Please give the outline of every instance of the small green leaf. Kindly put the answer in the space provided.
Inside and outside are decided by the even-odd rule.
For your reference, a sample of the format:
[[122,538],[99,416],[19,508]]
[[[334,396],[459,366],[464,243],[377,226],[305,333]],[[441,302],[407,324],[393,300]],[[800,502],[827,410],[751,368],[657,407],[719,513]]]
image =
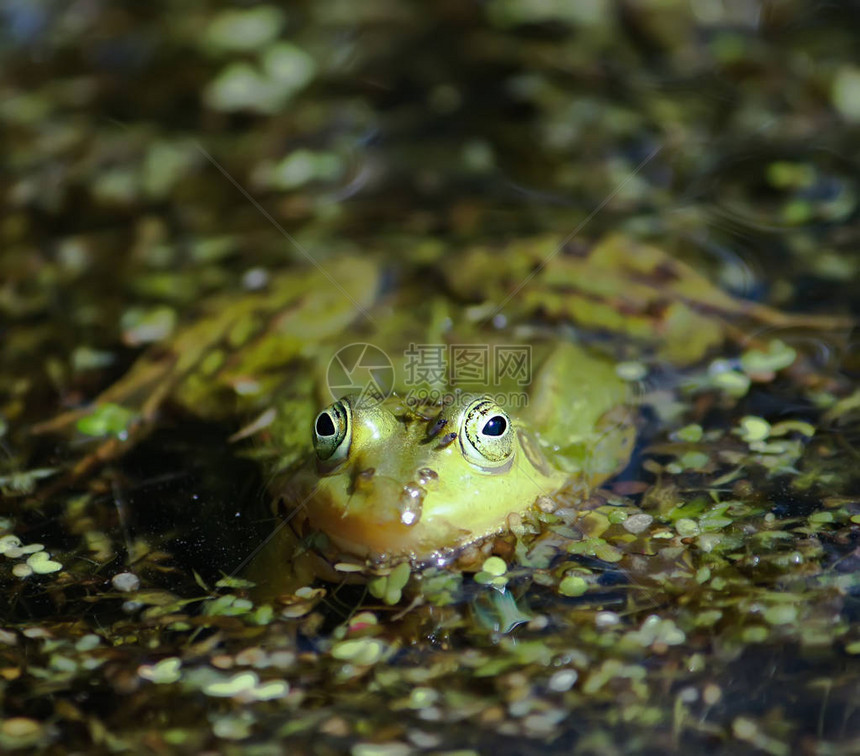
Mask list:
[[770,423],[762,418],[754,416],[745,416],[740,422],[740,435],[742,439],[748,443],[763,441],[770,435],[771,429]]
[[168,657],[160,661],[153,665],[143,665],[138,668],[138,675],[144,679],[148,680],[157,684],[170,684],[179,680],[181,676],[181,660],[177,657]]
[[497,577],[505,574],[507,570],[507,565],[505,561],[496,555],[485,560],[482,566],[483,571]]
[[367,666],[372,665],[381,659],[385,650],[385,646],[382,641],[372,638],[362,638],[342,641],[333,647],[331,653],[334,658],[360,665]]
[[679,440],[691,443],[696,443],[702,439],[703,431],[701,425],[695,424],[690,424],[678,430],[674,435]]
[[795,360],[797,355],[796,350],[777,339],[769,342],[766,351],[755,349],[748,350],[741,357],[741,367],[746,374],[763,374],[775,372],[791,365]]
[[588,584],[586,580],[579,576],[575,575],[568,575],[561,580],[558,587],[559,593],[565,596],[574,597],[583,595],[588,590]]
[[105,403],[96,407],[91,413],[79,419],[76,424],[77,430],[84,435],[99,437],[115,436],[123,440],[127,437],[130,426],[136,418],[135,413],[119,405],[111,403]]

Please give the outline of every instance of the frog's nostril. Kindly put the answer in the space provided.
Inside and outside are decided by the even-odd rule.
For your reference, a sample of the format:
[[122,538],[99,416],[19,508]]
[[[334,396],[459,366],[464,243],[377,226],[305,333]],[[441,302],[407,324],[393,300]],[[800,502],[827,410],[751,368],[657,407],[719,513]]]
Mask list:
[[375,468],[365,468],[356,474],[353,483],[353,490],[356,492],[369,492],[372,487],[372,481],[376,472]]
[[434,470],[428,467],[424,467],[417,471],[417,481],[419,485],[424,486],[435,483],[439,477],[438,473]]
[[444,428],[449,421],[441,416],[436,418],[435,422],[428,428],[427,435],[427,440],[430,440],[436,437]]

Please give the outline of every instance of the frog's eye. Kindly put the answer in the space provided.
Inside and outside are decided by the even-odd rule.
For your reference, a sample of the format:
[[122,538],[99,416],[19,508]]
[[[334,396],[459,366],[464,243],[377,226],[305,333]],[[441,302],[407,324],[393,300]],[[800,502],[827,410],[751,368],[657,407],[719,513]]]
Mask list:
[[470,461],[480,465],[496,465],[509,459],[513,450],[513,431],[510,419],[504,411],[494,402],[486,397],[470,405],[466,411],[460,436],[463,452]]
[[318,414],[313,425],[313,441],[315,450],[319,459],[336,461],[346,458],[350,444],[350,415],[348,405],[341,400],[333,404]]

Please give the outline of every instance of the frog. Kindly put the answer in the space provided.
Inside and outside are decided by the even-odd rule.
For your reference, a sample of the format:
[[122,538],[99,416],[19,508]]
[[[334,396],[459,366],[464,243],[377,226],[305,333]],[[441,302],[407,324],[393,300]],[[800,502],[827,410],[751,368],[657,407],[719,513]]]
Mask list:
[[[125,375],[84,406],[68,411],[35,429],[39,433],[91,434],[89,448],[54,485],[63,486],[126,452],[155,427],[170,404],[207,419],[241,418],[246,421],[228,441],[248,443],[268,472],[277,532],[320,532],[339,550],[366,560],[424,560],[456,551],[505,530],[510,520],[538,505],[550,509],[562,500],[584,503],[592,491],[626,465],[636,434],[635,386],[618,375],[616,361],[659,359],[684,368],[729,342],[755,344],[755,329],[839,326],[815,317],[788,314],[729,295],[698,270],[657,246],[615,233],[589,244],[549,235],[470,247],[453,255],[440,244],[410,256],[350,254],[273,274],[262,291],[223,295],[203,305],[201,316],[142,354]],[[411,344],[516,343],[536,349],[536,369],[525,406],[510,412],[483,392],[451,402],[412,401],[398,387],[371,406],[354,394],[332,396],[325,373],[333,354],[345,341],[377,343],[403,369],[403,356]],[[93,434],[86,420],[117,406],[129,417],[120,432]],[[276,558],[286,561],[297,542],[290,537]],[[441,396],[451,386],[427,386]]]
[[[290,471],[272,486],[279,505],[294,513],[296,529],[323,532],[340,551],[371,560],[399,558],[426,561],[504,531],[510,517],[523,515],[540,500],[547,501],[564,486],[576,486],[582,498],[628,461],[635,437],[635,400],[628,384],[618,377],[610,361],[569,342],[546,346],[524,406],[509,412],[501,402],[517,393],[453,392],[436,401],[409,401],[396,394],[375,401],[357,393],[347,394],[319,412],[308,430],[314,449],[297,471]],[[568,417],[564,426],[556,422],[561,413]]]

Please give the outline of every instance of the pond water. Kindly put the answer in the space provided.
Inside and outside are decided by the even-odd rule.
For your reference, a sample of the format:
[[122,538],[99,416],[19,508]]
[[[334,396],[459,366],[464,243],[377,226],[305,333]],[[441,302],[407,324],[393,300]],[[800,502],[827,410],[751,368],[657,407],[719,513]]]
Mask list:
[[[860,751],[860,475],[860,365],[854,324],[860,311],[857,138],[860,127],[860,5],[799,2],[400,2],[389,0],[262,3],[0,0],[0,118],[4,167],[0,187],[0,751],[306,754],[752,753],[851,754]],[[624,422],[636,424],[633,449],[608,448],[576,414],[599,380],[581,365],[552,383],[493,384],[513,417],[530,416],[559,465],[584,444],[594,487],[579,477],[526,510],[513,504],[502,535],[412,564],[337,554],[323,536],[292,537],[294,510],[270,506],[284,491],[274,482],[310,459],[313,417],[355,381],[346,346],[368,343],[385,357],[365,373],[374,386],[402,388],[416,350],[478,346],[508,368],[523,346],[541,348],[579,342],[626,385]]]

